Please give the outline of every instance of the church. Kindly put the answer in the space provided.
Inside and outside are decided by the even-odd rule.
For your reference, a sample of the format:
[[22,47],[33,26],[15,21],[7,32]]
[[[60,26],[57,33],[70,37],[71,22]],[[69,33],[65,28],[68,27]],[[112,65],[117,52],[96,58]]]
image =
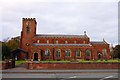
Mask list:
[[[28,61],[29,60],[34,61],[51,60],[80,60],[78,59],[87,60],[106,60],[110,59],[110,52],[109,45],[103,38],[103,41],[91,41],[89,36],[87,35],[85,31],[84,30],[84,34],[80,35],[67,35],[49,34],[36,34],[36,29],[37,23],[35,18],[23,18],[22,21],[22,29],[21,33],[20,44],[19,48],[27,52],[28,54],[21,53],[21,59],[25,59],[27,55]],[[42,27],[41,28],[42,30]]]

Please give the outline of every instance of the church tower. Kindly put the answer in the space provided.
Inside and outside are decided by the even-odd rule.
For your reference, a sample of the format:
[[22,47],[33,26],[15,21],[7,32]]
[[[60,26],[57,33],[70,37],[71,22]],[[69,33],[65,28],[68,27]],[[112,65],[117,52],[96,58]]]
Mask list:
[[[35,18],[23,18],[22,21],[22,25],[21,38],[20,45],[21,43],[20,48],[21,49],[22,49],[28,52],[29,55],[30,50],[29,50],[32,43],[32,39],[36,34],[36,26],[37,24]],[[21,54],[23,55],[20,57],[25,58],[26,57],[25,54]]]

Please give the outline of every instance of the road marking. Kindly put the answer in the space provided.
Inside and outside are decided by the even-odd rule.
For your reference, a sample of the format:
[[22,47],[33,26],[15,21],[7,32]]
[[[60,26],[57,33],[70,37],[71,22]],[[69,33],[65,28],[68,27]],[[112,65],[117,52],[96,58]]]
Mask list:
[[111,75],[112,76],[108,76],[101,79],[99,80],[103,80],[114,77]]
[[76,78],[78,76],[71,76],[73,77],[64,78],[66,79],[62,79],[60,80],[65,80],[73,78]]
[[72,76],[74,77],[68,77],[71,78],[76,78],[76,76]]

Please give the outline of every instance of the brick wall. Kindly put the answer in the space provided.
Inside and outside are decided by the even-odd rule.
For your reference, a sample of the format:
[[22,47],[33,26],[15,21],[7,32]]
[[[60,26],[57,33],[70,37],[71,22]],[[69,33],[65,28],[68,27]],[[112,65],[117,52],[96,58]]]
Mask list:
[[27,69],[118,69],[119,67],[118,68],[118,63],[108,63],[110,62],[104,63],[102,63],[98,62],[100,63],[96,62],[90,63],[91,62],[81,63],[74,63],[76,62],[70,63],[45,63],[33,62],[29,62],[25,64],[27,64]]
[[14,68],[15,66],[15,61],[13,60],[5,60],[7,61],[2,61],[2,63],[0,63],[0,69],[5,69]]

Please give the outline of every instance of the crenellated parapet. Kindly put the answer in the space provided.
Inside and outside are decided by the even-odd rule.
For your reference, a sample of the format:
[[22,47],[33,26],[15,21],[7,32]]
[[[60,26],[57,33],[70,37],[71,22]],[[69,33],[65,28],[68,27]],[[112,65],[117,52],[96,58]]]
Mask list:
[[37,20],[34,18],[21,18],[24,20]]
[[36,19],[37,18],[22,18],[22,20],[30,21],[34,21],[35,23],[36,24],[37,24]]

